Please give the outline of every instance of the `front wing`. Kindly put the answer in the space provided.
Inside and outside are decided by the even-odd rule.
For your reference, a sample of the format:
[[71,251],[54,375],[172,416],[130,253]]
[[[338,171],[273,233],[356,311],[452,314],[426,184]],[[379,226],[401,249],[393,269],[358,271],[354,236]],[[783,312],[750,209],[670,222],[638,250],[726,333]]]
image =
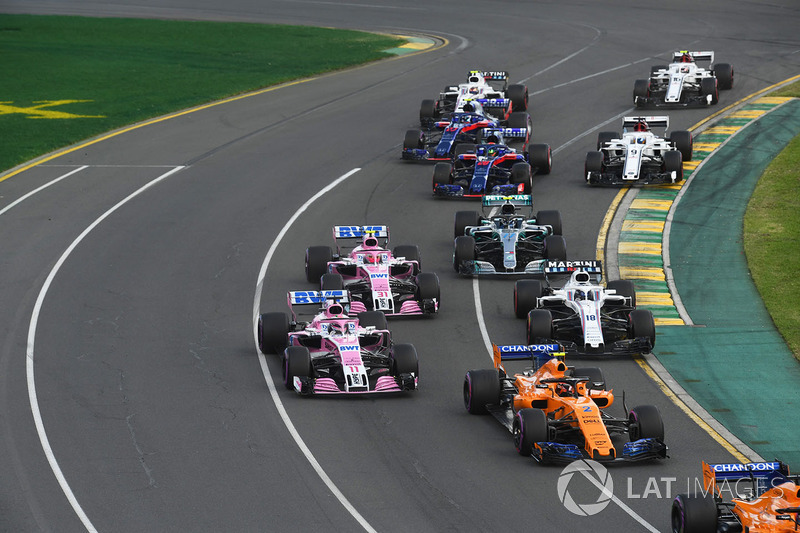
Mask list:
[[300,395],[329,395],[356,394],[360,395],[367,394],[396,393],[418,389],[418,377],[413,372],[396,377],[387,375],[378,377],[374,384],[360,388],[350,387],[349,390],[332,378],[324,377],[317,378],[301,376],[294,376],[293,388]]

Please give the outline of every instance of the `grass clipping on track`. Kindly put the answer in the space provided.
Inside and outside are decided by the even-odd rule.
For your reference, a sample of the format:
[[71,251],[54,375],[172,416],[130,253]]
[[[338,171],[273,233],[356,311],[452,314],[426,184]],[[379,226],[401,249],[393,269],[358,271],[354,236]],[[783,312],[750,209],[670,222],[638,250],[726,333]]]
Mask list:
[[[800,298],[800,136],[794,138],[764,172],[749,202],[744,221],[744,247],[751,274],[771,316],[796,358],[800,359],[800,306],[796,305]],[[770,96],[800,96],[800,84],[795,84]]]
[[276,84],[381,59],[390,56],[385,50],[399,46],[404,40],[362,32],[321,28],[259,24],[0,14],[0,51],[3,67],[0,79],[0,138],[4,141],[0,155],[0,171],[54,150],[113,129],[154,117]]

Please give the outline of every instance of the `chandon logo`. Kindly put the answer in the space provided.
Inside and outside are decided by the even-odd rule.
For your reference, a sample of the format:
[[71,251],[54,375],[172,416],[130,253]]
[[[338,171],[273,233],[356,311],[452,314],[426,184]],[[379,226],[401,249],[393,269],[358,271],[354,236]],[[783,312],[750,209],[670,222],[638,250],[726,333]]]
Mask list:
[[[604,510],[611,500],[613,493],[613,480],[605,467],[597,462],[590,460],[572,462],[561,472],[557,484],[557,492],[560,500],[567,510],[579,516],[592,516]],[[595,485],[602,488],[595,502],[587,503],[577,503],[568,491],[568,487],[575,473],[579,473]]]

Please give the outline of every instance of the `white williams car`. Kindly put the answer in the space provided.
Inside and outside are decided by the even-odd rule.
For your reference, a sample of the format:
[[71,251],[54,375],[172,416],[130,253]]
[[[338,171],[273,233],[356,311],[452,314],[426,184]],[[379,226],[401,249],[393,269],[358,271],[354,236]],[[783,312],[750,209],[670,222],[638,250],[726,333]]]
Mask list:
[[[652,67],[649,79],[640,79],[635,81],[633,96],[634,104],[638,107],[678,107],[701,106],[716,104],[719,98],[719,90],[732,89],[734,80],[734,68],[728,63],[714,64],[714,51],[680,51],[673,54],[673,62],[669,65],[657,65]],[[699,61],[706,61],[712,64],[709,70],[698,65]]]
[[632,116],[623,118],[623,133],[611,132],[600,132],[598,136],[597,151],[587,152],[584,176],[587,184],[594,185],[653,184],[676,183],[683,179],[683,170],[682,163],[692,159],[693,139],[691,132],[683,130],[672,131],[666,139],[658,136],[651,132],[652,127],[668,129],[669,119],[665,116]]

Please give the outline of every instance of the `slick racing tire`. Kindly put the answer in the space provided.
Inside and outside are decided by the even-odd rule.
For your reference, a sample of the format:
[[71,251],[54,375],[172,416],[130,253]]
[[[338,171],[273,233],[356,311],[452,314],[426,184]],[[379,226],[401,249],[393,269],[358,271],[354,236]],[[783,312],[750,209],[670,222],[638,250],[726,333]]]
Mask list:
[[551,173],[552,169],[552,154],[550,146],[544,143],[540,143],[538,144],[530,144],[528,148],[530,164],[536,174],[547,175]]
[[731,64],[724,63],[714,65],[713,71],[718,81],[718,86],[720,90],[728,90],[733,88],[734,80],[734,70]]
[[471,370],[466,373],[463,385],[463,395],[464,405],[467,411],[471,414],[483,414],[487,413],[486,406],[490,404],[498,404],[500,401],[501,385],[499,375],[497,369],[481,369],[479,370]]
[[628,418],[628,430],[630,441],[634,441],[645,438],[660,439],[663,443],[664,437],[664,427],[662,418],[660,412],[656,406],[652,405],[640,405],[631,409]]
[[322,291],[335,290],[344,290],[344,283],[343,278],[340,274],[334,273],[325,273],[320,279],[320,286]]
[[681,153],[682,158],[682,162],[691,161],[693,156],[693,138],[691,132],[684,130],[677,130],[670,133],[669,141],[675,144],[676,149]]
[[629,316],[629,326],[631,338],[639,338],[644,337],[650,340],[651,346],[655,347],[656,339],[654,319],[651,311],[647,309],[633,309]]
[[438,162],[434,167],[432,182],[433,189],[435,190],[438,185],[445,185],[453,183],[453,165],[448,162]]
[[514,291],[514,308],[517,318],[523,319],[527,317],[529,312],[537,307],[537,301],[543,294],[543,285],[541,280],[519,280],[515,282]]
[[313,371],[310,353],[307,347],[301,346],[290,346],[284,350],[283,362],[284,380],[285,387],[290,390],[294,390],[294,377],[311,377]]
[[453,157],[457,159],[459,155],[470,153],[475,153],[476,149],[476,143],[464,142],[456,145],[454,149],[454,153]]
[[529,457],[532,453],[534,443],[549,441],[549,433],[547,419],[545,413],[541,409],[529,408],[523,408],[518,411],[515,416],[513,421],[512,430],[515,448],[520,455]]
[[664,164],[664,171],[669,172],[676,171],[675,183],[679,182],[683,180],[683,172],[682,157],[680,152],[676,150],[670,150],[663,153]]
[[420,149],[424,148],[424,134],[421,130],[417,129],[413,129],[407,131],[405,135],[404,140],[403,146],[404,150],[409,150]]
[[603,152],[597,151],[587,152],[585,163],[584,178],[589,182],[589,173],[602,173],[604,157]]
[[475,239],[470,236],[460,236],[455,238],[454,247],[454,258],[453,262],[455,271],[459,273],[459,268],[462,263],[466,261],[475,261]]
[[414,346],[410,344],[398,344],[393,347],[392,354],[392,368],[394,376],[399,376],[405,373],[413,373],[419,378],[418,356]]
[[706,96],[711,95],[711,99],[710,104],[714,104],[718,103],[719,98],[718,87],[717,79],[713,78],[702,78],[700,81],[700,92],[702,96]]
[[633,95],[633,102],[638,108],[644,103],[639,101],[639,98],[647,98],[649,95],[649,79],[637,79],[634,84]]
[[588,377],[589,381],[587,384],[587,389],[598,390],[606,390],[606,384],[602,370],[602,369],[595,367],[575,367],[572,371],[572,377]]
[[531,175],[532,177],[531,165],[525,162],[518,162],[513,165],[511,169],[511,182],[516,185],[523,184],[523,190],[521,194],[530,194],[532,185]]
[[597,150],[600,151],[608,141],[609,142],[614,139],[620,139],[621,137],[620,133],[609,131],[602,131],[598,134],[597,143]]
[[506,94],[507,98],[511,101],[512,106],[511,108],[513,112],[520,111],[528,111],[529,95],[527,86],[520,84],[514,84],[507,87]]
[[419,115],[420,119],[420,124],[425,127],[435,121],[438,116],[438,108],[436,100],[428,99],[424,99],[421,103]]
[[628,280],[612,280],[607,283],[607,289],[611,289],[615,290],[616,294],[631,298],[631,307],[636,307],[636,294],[635,287],[632,281]]
[[322,275],[328,272],[328,264],[333,258],[333,253],[331,247],[327,246],[314,246],[306,249],[305,264],[305,269],[307,281],[311,283],[319,283]]
[[673,533],[701,533],[705,532],[716,533],[718,529],[718,512],[717,505],[712,495],[694,494],[678,494],[673,501],[671,511],[671,524]]
[[528,112],[512,112],[508,119],[508,127],[512,128],[527,129],[527,134],[523,144],[528,144],[532,130],[532,120]]
[[373,327],[378,330],[388,330],[388,324],[387,319],[383,311],[366,311],[358,313],[357,317],[359,322],[359,326],[364,327]]
[[538,344],[553,338],[553,321],[551,312],[546,309],[532,309],[527,316],[527,345]]
[[544,258],[551,260],[566,260],[567,256],[565,238],[561,235],[550,235],[545,238],[545,243]]
[[407,261],[417,261],[421,270],[421,259],[419,247],[416,245],[398,245],[393,249],[392,253],[394,258],[403,258]]
[[454,234],[454,238],[465,235],[466,229],[469,226],[475,227],[481,225],[480,217],[480,213],[473,211],[458,211],[455,215]]
[[536,213],[536,225],[552,226],[552,235],[562,235],[562,219],[559,210],[543,210]]
[[436,273],[430,272],[424,272],[417,275],[416,280],[417,285],[416,294],[416,298],[420,301],[428,299],[433,299],[440,300],[440,286],[439,279]]
[[288,339],[287,335],[290,329],[288,314],[281,312],[274,312],[270,313],[260,314],[258,322],[258,347],[262,354],[273,353],[281,353],[286,347],[288,343]]

